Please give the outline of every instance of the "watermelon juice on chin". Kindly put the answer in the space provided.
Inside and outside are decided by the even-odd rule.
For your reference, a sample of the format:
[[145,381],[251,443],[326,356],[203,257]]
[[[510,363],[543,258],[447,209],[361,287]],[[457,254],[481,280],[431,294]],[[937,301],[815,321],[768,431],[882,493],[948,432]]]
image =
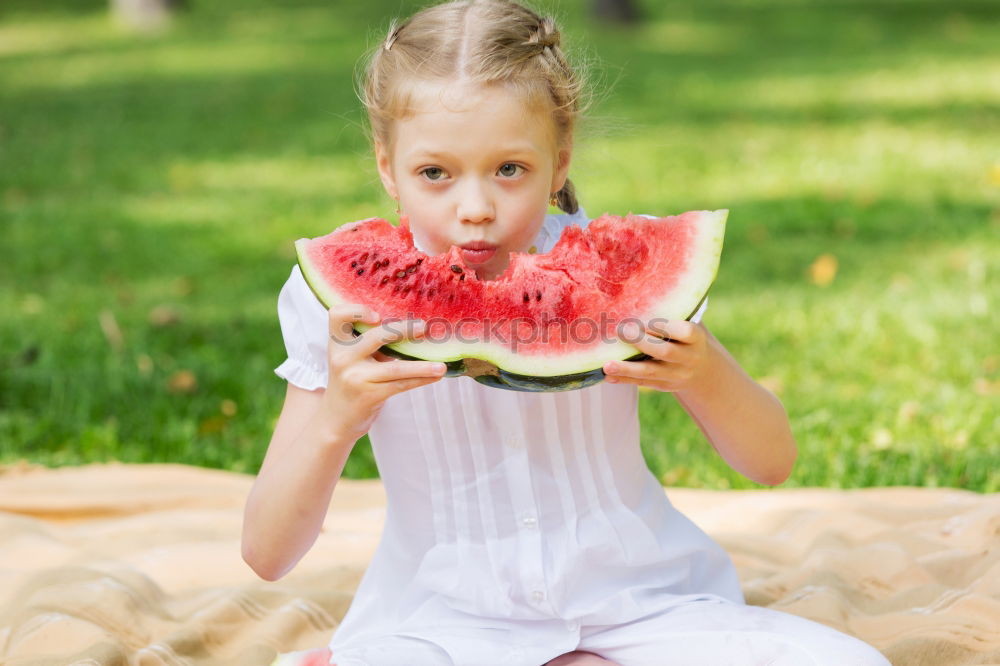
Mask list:
[[[446,362],[449,376],[466,375],[488,385],[517,390],[548,391],[581,388],[602,380],[605,361],[649,358],[620,338],[623,323],[690,318],[704,299],[718,272],[728,209],[662,217],[602,215],[584,228],[568,226],[552,250],[546,254],[510,253],[509,265],[495,280],[482,280],[475,270],[495,258],[498,248],[482,242],[450,247],[449,251],[432,257],[415,248],[407,223],[396,227],[378,217],[345,225],[325,236],[295,241],[300,270],[319,300],[328,308],[341,303],[362,303],[382,315],[383,322],[419,319],[427,322],[426,334],[420,340],[404,340],[382,347],[381,352],[401,358]],[[356,322],[355,329],[362,332],[371,326]]]

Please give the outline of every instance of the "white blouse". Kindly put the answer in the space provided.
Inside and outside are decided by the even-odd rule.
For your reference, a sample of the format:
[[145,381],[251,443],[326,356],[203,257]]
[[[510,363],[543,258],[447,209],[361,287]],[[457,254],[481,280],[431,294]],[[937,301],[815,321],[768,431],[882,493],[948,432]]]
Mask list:
[[[524,640],[543,645],[556,624],[564,635],[586,625],[623,623],[687,600],[717,596],[744,603],[735,567],[725,551],[688,518],[675,509],[640,454],[637,386],[602,382],[583,389],[549,393],[520,392],[487,387],[465,376],[446,379],[389,397],[368,433],[387,497],[386,520],[380,544],[330,645],[335,656],[385,634],[411,631],[465,618],[479,622],[523,622]],[[327,312],[308,287],[296,264],[278,297],[278,313],[288,357],[274,372],[306,390],[327,386]],[[588,225],[583,209],[574,215],[548,215],[535,243],[538,253],[549,252],[567,224]],[[692,320],[701,318],[705,303]]]

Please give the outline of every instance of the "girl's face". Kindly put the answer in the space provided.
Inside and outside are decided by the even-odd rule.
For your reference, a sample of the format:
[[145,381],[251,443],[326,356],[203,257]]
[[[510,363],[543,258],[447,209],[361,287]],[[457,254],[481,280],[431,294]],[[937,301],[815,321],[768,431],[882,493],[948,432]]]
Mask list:
[[569,167],[571,146],[557,147],[551,117],[533,110],[502,87],[460,85],[422,85],[413,115],[393,123],[393,149],[376,143],[376,154],[380,176],[389,195],[399,200],[401,210],[408,215],[416,243],[431,256],[449,251],[450,245],[476,245],[493,249],[479,250],[463,249],[463,258],[482,280],[496,279],[509,264],[509,252],[526,252],[542,225],[551,194],[563,187]]

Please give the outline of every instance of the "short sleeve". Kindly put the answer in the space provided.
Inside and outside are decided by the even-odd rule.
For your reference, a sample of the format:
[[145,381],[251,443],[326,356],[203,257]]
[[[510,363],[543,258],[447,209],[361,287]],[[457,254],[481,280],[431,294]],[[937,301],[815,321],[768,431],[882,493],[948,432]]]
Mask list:
[[274,370],[275,374],[293,384],[307,390],[326,387],[328,382],[327,365],[328,311],[316,297],[306,282],[297,263],[279,293],[277,307],[280,326],[288,358]]
[[547,214],[543,224],[534,242],[537,253],[548,253],[555,245],[561,236],[564,229],[569,226],[575,225],[585,229],[590,221],[584,209],[580,207],[575,214]]

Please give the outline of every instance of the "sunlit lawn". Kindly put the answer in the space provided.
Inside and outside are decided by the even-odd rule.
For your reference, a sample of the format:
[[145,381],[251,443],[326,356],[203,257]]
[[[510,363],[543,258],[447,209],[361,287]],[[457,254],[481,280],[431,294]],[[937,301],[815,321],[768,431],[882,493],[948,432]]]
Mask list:
[[[790,415],[801,453],[789,486],[949,485],[988,491],[1000,490],[1000,329],[997,322],[1000,231],[1000,4],[984,2],[645,2],[650,19],[633,34],[589,23],[581,0],[559,2],[572,53],[591,62],[598,102],[579,133],[573,175],[586,211],[674,213],[699,207],[731,209],[723,260],[705,321],[750,373],[778,394]],[[364,47],[379,37],[391,14],[419,3],[375,0],[363,3],[196,2],[167,35],[131,38],[105,19],[102,2],[49,3],[44,13],[16,1],[0,14],[0,463],[22,459],[56,465],[104,460],[181,462],[253,472],[259,464],[283,397],[284,383],[271,372],[285,358],[275,308],[277,293],[294,262],[293,239],[322,234],[344,221],[391,213],[363,137],[351,76]],[[756,487],[727,467],[670,395],[642,393],[643,446],[652,470],[668,484],[713,487]],[[353,452],[345,474],[356,478],[377,474],[365,439]]]

